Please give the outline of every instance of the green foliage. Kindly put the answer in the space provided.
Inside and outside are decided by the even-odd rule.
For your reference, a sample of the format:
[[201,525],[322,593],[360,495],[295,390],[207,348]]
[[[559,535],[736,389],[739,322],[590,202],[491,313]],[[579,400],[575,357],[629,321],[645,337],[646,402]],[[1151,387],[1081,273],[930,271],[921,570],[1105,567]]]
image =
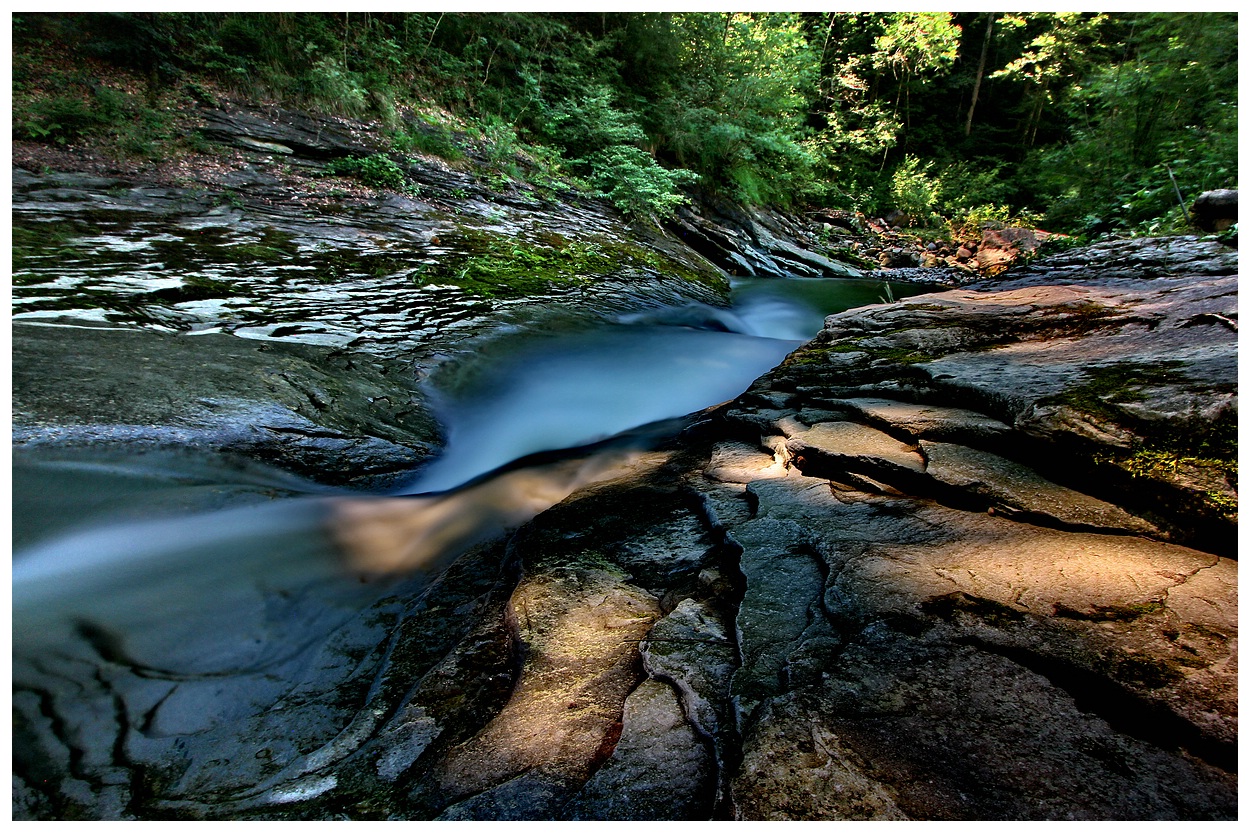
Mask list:
[[1007,205],[985,204],[957,212],[947,221],[952,240],[978,240],[981,236],[982,231],[988,228],[996,229],[1017,227],[1026,228],[1037,228],[1039,218],[1028,213],[1015,213]]
[[643,144],[648,138],[633,115],[619,109],[614,105],[612,89],[605,85],[597,85],[575,97],[542,106],[546,135],[559,144],[571,159],[600,152],[610,147]]
[[326,172],[332,175],[353,177],[372,187],[403,191],[410,189],[402,168],[393,160],[384,154],[375,154],[367,157],[347,157],[333,160],[326,165]]
[[683,169],[667,170],[656,164],[655,160],[643,151],[630,145],[614,145],[593,155],[587,160],[591,170],[591,182],[599,194],[608,198],[626,214],[639,217],[652,216],[662,218],[671,214],[676,207],[689,199],[678,190],[682,184],[694,184],[699,176]]
[[157,142],[169,139],[170,120],[167,114],[153,108],[130,94],[97,84],[87,95],[63,94],[34,100],[24,107],[15,108],[13,130],[16,138],[65,144],[95,136],[108,138],[119,152],[150,157],[157,155]]
[[1177,188],[1188,203],[1204,189],[1236,186],[1236,17],[1222,14],[1147,14],[1134,19],[1135,27],[1126,47],[1131,59],[1096,68],[1082,84],[1071,87],[1066,103],[1077,125],[1070,142],[1040,151],[1036,157],[1036,186],[1051,203],[1046,218],[1057,227],[1072,229],[1140,229],[1153,232],[1184,229],[1184,216]]
[[489,297],[519,297],[549,290],[552,285],[589,283],[609,275],[619,275],[624,268],[644,269],[672,275],[688,280],[705,281],[708,276],[690,271],[654,251],[602,239],[570,240],[554,234],[542,234],[538,240],[524,240],[470,228],[463,228],[454,234],[456,254],[436,264],[424,267],[412,278],[420,284],[453,284],[473,294]]
[[937,177],[938,185],[937,209],[946,217],[954,217],[986,205],[1000,205],[1005,207],[1010,203],[1014,190],[1006,179],[1008,175],[1001,164],[978,164],[958,160],[944,166]]
[[[391,130],[393,150],[482,164],[487,180],[555,187],[560,177],[607,195],[630,214],[662,216],[681,200],[679,188],[698,176],[701,187],[745,202],[792,207],[813,204],[874,212],[900,208],[922,217],[934,212],[958,220],[979,207],[1044,210],[1049,228],[1071,232],[1117,230],[1164,232],[1184,229],[1182,204],[1207,189],[1237,185],[1237,15],[1230,13],[953,13],[939,12],[575,13],[373,12],[180,13],[14,14],[14,137],[50,142],[109,141],[122,151],[152,155],[173,133],[160,94],[175,87],[208,102],[207,90],[380,121]],[[90,77],[93,68],[65,78],[40,61],[48,43],[128,69],[146,86],[146,101]],[[402,187],[401,175],[378,162],[347,172],[386,187]],[[402,114],[416,110],[447,115],[415,124]]]
[[416,123],[409,123],[394,132],[392,136],[392,146],[397,152],[404,153],[416,152],[440,157],[450,162],[455,162],[463,159],[465,155],[452,130],[446,125],[432,118],[418,118]]
[[100,125],[102,121],[96,111],[78,97],[61,95],[36,101],[23,112],[15,113],[14,131],[17,138],[30,139],[38,141],[51,140],[61,145],[82,136]]
[[678,163],[702,175],[708,183],[725,187],[737,198],[753,203],[789,204],[811,183],[814,159],[803,140],[810,134],[805,119],[818,77],[818,58],[804,34],[798,14],[741,14],[707,15],[690,14],[673,16],[681,46],[676,77],[672,79],[659,121],[664,150],[673,153]]
[[941,182],[939,178],[930,174],[933,162],[923,162],[915,156],[908,156],[894,171],[891,177],[890,196],[893,207],[923,222],[931,220],[933,216],[933,207],[937,203]]
[[883,33],[874,40],[873,66],[887,67],[897,75],[908,76],[938,71],[949,66],[957,57],[961,28],[952,24],[952,14],[944,12],[897,12],[888,14]]

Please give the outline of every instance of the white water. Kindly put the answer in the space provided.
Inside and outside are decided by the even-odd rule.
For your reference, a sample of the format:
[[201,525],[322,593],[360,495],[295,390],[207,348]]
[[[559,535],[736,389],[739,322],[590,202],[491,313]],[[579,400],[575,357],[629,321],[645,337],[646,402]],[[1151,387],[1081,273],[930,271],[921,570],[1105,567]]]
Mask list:
[[819,330],[825,314],[876,291],[863,281],[740,280],[734,291],[738,301],[731,310],[699,305],[630,314],[598,328],[556,335],[529,333],[516,336],[510,349],[453,394],[437,397],[437,412],[448,431],[446,450],[399,493],[416,494],[450,490],[509,462],[534,453],[587,445],[647,424],[691,413],[733,398]]
[[521,347],[497,364],[466,393],[443,401],[437,411],[449,429],[446,451],[401,493],[437,492],[450,489],[526,455],[596,442],[642,425],[693,412],[736,396],[749,382],[777,364],[799,342],[674,327],[617,325],[603,330]]

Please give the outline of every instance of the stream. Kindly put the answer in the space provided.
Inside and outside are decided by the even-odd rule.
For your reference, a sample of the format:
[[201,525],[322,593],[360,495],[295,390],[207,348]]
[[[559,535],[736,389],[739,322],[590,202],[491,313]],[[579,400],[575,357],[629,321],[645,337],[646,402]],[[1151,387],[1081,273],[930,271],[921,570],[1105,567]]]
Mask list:
[[[188,455],[151,454],[128,458],[95,454],[15,456],[13,581],[15,674],[49,649],[88,662],[98,655],[159,676],[214,675],[222,688],[252,679],[236,696],[258,703],[257,680],[296,680],[329,635],[388,592],[416,592],[468,547],[498,537],[591,482],[622,472],[674,419],[733,398],[820,329],[825,314],[880,301],[885,287],[875,280],[738,279],[730,309],[692,305],[621,314],[592,325],[518,329],[500,334],[430,376],[436,413],[449,432],[445,451],[394,494],[373,496],[338,492],[267,467]],[[207,494],[225,508],[186,513]]]

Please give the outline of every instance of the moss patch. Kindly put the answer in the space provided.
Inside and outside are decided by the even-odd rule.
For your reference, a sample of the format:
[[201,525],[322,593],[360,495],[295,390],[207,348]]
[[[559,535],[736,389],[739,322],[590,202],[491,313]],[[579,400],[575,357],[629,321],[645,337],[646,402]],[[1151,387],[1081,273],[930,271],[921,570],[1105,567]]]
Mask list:
[[437,263],[420,266],[412,279],[421,284],[452,284],[474,294],[490,297],[508,298],[539,294],[556,287],[583,285],[610,277],[618,277],[630,269],[675,276],[685,280],[707,282],[710,277],[686,267],[655,251],[602,238],[571,240],[550,232],[539,232],[530,239],[505,236],[477,229],[463,228],[441,241],[454,250]]
[[1143,420],[1120,406],[1146,400],[1145,389],[1152,387],[1171,387],[1194,393],[1206,393],[1220,388],[1196,382],[1185,374],[1183,362],[1166,361],[1148,365],[1130,361],[1084,370],[1086,381],[1057,396],[1043,400],[1043,404],[1062,404],[1087,414],[1102,422],[1120,425],[1132,431],[1137,439],[1129,449],[1109,451],[1096,456],[1093,462],[1115,466],[1136,478],[1204,484],[1196,489],[1207,509],[1222,517],[1229,518],[1238,510],[1234,493],[1238,475],[1237,411],[1235,407],[1224,408],[1213,420],[1196,416],[1163,422]]
[[1118,406],[1147,400],[1144,389],[1152,387],[1173,387],[1196,393],[1212,392],[1212,386],[1197,383],[1183,372],[1185,363],[1177,361],[1164,361],[1148,365],[1134,362],[1122,362],[1084,370],[1086,381],[1070,388],[1060,395],[1042,400],[1040,404],[1063,404],[1105,421],[1116,422],[1132,429],[1144,438],[1142,444],[1123,460],[1125,466],[1140,474],[1146,474],[1181,459],[1217,461],[1230,465],[1235,473],[1237,450],[1237,421],[1235,408],[1227,408],[1211,420],[1196,417],[1163,424],[1144,421]]

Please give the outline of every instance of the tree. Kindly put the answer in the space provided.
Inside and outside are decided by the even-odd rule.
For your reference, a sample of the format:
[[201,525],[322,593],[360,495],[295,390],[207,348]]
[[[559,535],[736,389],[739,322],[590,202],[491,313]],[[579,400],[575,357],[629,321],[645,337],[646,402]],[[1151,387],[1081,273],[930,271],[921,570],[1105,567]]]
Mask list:
[[964,136],[970,136],[972,127],[974,114],[983,78],[993,34],[994,18],[994,13],[987,13],[986,18],[986,30],[983,40],[980,56],[964,129]]
[[[872,63],[877,69],[888,68],[896,78],[901,78],[899,98],[906,98],[903,121],[905,128],[909,121],[911,83],[913,77],[934,74],[949,68],[957,56],[961,29],[952,23],[952,14],[947,12],[898,12],[887,15],[883,33],[875,39]],[[898,97],[894,111],[898,112]]]
[[990,76],[1020,79],[1027,82],[1031,101],[1021,135],[1022,144],[1028,147],[1034,146],[1045,105],[1054,103],[1059,90],[1076,82],[1087,73],[1094,63],[1096,55],[1092,47],[1097,45],[1100,29],[1109,19],[1107,14],[1062,12],[1058,13],[1030,13],[1005,15],[997,21],[1004,27],[1020,28],[1039,23],[1043,30],[1031,40],[1026,52]]
[[1149,13],[1127,17],[1120,55],[1097,66],[1070,89],[1064,103],[1072,130],[1066,141],[1041,150],[1037,156],[1038,183],[1052,203],[1048,216],[1072,227],[1091,225],[1177,227],[1185,221],[1172,184],[1172,174],[1190,199],[1204,189],[1236,186],[1237,50],[1237,15],[1229,13]]

